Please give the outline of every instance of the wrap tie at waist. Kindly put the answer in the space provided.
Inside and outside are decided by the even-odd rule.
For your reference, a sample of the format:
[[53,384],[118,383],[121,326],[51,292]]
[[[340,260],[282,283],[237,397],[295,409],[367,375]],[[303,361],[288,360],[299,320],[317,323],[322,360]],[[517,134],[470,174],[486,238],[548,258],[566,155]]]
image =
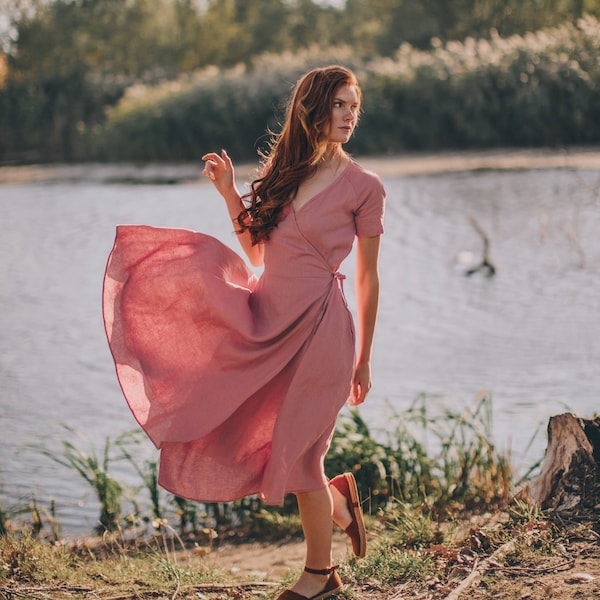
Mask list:
[[346,300],[343,282],[346,278],[346,276],[339,272],[337,271],[333,273],[333,281],[336,281],[338,285],[339,290],[340,290],[343,301],[347,309],[348,307],[347,300]]
[[348,309],[348,305],[345,296],[343,286],[343,282],[347,276],[337,271],[332,273],[332,280],[332,285],[328,294],[323,304],[320,315],[316,322],[313,330],[313,334],[315,333],[325,314],[327,309],[327,306],[333,295],[336,288],[336,286],[333,282],[337,282],[337,287],[339,290],[344,304]]

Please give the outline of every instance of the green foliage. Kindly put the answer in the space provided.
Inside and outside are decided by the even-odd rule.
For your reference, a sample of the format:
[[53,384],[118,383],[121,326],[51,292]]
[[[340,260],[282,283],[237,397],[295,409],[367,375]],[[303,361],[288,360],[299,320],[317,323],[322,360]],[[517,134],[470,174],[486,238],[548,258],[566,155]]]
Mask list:
[[358,65],[348,49],[342,49],[323,55],[315,50],[296,55],[264,55],[249,67],[240,66],[230,70],[211,68],[181,79],[156,86],[137,86],[129,89],[123,101],[109,111],[107,126],[97,128],[91,142],[98,152],[98,157],[104,160],[167,160],[172,161],[196,159],[209,149],[226,147],[230,155],[238,159],[256,158],[256,147],[265,146],[267,129],[277,130],[283,116],[286,101],[297,78],[306,70],[326,62],[343,62],[350,67]]
[[[88,454],[81,450],[72,442],[68,440],[61,440],[59,449],[42,444],[29,446],[55,462],[73,471],[86,481],[95,493],[100,505],[98,532],[118,530],[121,513],[121,502],[123,487],[109,472],[110,466],[113,459],[111,452],[111,439],[106,437],[102,457],[98,457],[93,450]],[[64,426],[71,433],[75,433],[72,429]]]
[[368,581],[375,581],[382,585],[388,585],[405,581],[426,579],[428,575],[435,573],[435,564],[432,557],[405,549],[391,546],[383,540],[374,544],[364,559],[351,565],[350,573],[355,582]]
[[528,35],[437,44],[432,51],[421,51],[404,44],[393,59],[359,60],[348,47],[325,53],[310,51],[294,55],[266,56],[232,70],[209,69],[176,81],[155,86],[131,88],[115,109],[109,110],[107,125],[96,128],[89,142],[102,160],[193,160],[210,149],[225,147],[236,160],[252,160],[268,129],[277,131],[291,87],[301,72],[318,65],[339,62],[359,71],[365,98],[363,119],[349,150],[363,154],[396,153],[411,150],[505,146],[544,146],[560,144],[584,144],[600,141],[600,23],[590,16],[578,23]]
[[59,542],[62,538],[62,532],[61,527],[60,520],[57,513],[56,507],[56,503],[53,497],[50,501],[50,507],[49,511],[46,511],[46,516],[50,526],[52,534],[52,537],[55,542]]
[[[224,575],[202,563],[181,557],[176,562],[158,538],[153,538],[147,542],[134,542],[130,544],[115,544],[112,536],[107,536],[96,544],[83,541],[70,545],[49,544],[28,534],[0,537],[0,584],[7,584],[1,591],[15,597],[40,598],[106,596],[124,598],[163,597],[168,590],[168,597],[175,597],[180,586],[190,588],[196,585],[224,582]],[[31,583],[46,587],[31,591]]]
[[31,582],[54,581],[61,581],[67,572],[76,570],[79,564],[78,558],[63,546],[44,543],[37,538],[29,531],[17,536],[9,535],[0,537],[0,582],[10,581]]
[[142,461],[136,456],[136,452],[145,437],[141,429],[124,433],[116,439],[116,444],[122,452],[121,457],[128,461],[133,467],[135,471],[140,478],[144,487],[148,493],[151,505],[152,519],[157,529],[165,516],[165,509],[163,506],[161,489],[158,484],[158,460],[146,460]]
[[[455,147],[521,146],[589,143],[600,139],[598,82],[600,78],[600,24],[595,18],[589,17],[579,20],[577,26],[568,24],[552,29],[509,38],[467,39],[463,42],[434,42],[435,48],[427,53],[406,45],[402,46],[393,60],[374,64],[367,75],[364,128],[380,132],[379,144],[387,151],[396,152],[404,148],[427,149]],[[360,147],[365,150],[374,150],[374,142]]]
[[185,535],[186,531],[191,530],[192,535],[196,536],[198,532],[198,503],[186,499],[178,496],[173,496],[173,502],[176,507],[176,513],[179,519],[179,535],[181,536]]
[[[36,0],[3,0],[15,35],[0,38],[7,54],[0,53],[0,161],[113,160],[196,160],[206,149],[227,146],[235,158],[255,159],[254,145],[264,139],[266,128],[278,124],[272,113],[280,109],[299,73],[312,66],[334,62],[359,67],[365,91],[365,119],[351,148],[362,153],[390,153],[410,149],[589,143],[599,141],[598,49],[600,6],[595,0],[441,0],[350,0],[335,6],[308,0],[210,0],[201,7],[193,0]],[[127,99],[111,111],[128,89]]]
[[348,471],[353,472],[363,499],[368,499],[368,507],[372,513],[379,508],[385,508],[390,500],[397,497],[407,501],[420,500],[432,494],[431,483],[433,479],[431,462],[422,443],[409,433],[399,431],[405,427],[402,419],[396,419],[396,431],[393,438],[386,443],[375,438],[358,412],[354,410],[341,417],[333,438],[331,447],[325,461],[326,472],[332,477],[339,473]]
[[[391,56],[403,42],[421,48],[428,48],[433,37],[444,41],[464,39],[468,37],[489,38],[492,31],[508,36],[555,26],[568,22],[575,22],[587,12],[600,17],[599,5],[593,0],[574,2],[566,0],[433,0],[411,1],[407,0],[348,0],[344,11],[345,23],[352,37],[348,42],[361,47],[361,37],[356,36],[356,32],[362,30],[364,38],[370,39],[375,53],[385,56]],[[357,11],[361,21],[352,19]]]
[[362,495],[371,509],[387,509],[395,499],[413,505],[424,504],[438,514],[444,514],[458,507],[479,510],[506,503],[510,497],[511,469],[508,457],[497,451],[492,441],[491,425],[492,401],[489,395],[481,396],[473,409],[458,410],[446,407],[435,399],[422,394],[408,410],[387,421],[390,429],[378,439],[373,436],[357,411],[351,411],[349,416],[342,417],[325,462],[327,474],[333,475],[345,471],[353,471]]
[[3,499],[2,487],[0,485],[0,538],[5,535],[10,535],[20,528],[16,520],[24,515],[28,515],[30,522],[30,526],[21,529],[29,535],[38,536],[43,528],[43,515],[45,516],[50,526],[53,539],[57,540],[60,539],[60,522],[56,513],[55,501],[52,498],[50,502],[50,509],[42,508],[41,511],[34,495],[29,502],[15,505],[7,505]]
[[397,501],[392,503],[383,516],[387,542],[393,546],[416,550],[428,547],[434,543],[439,543],[443,542],[443,536],[439,529],[439,525],[433,521],[430,514],[425,514],[425,506],[415,506]]
[[509,523],[511,528],[521,525],[526,525],[530,523],[538,523],[546,521],[546,517],[538,504],[533,504],[526,499],[515,498],[508,508],[507,512],[510,519]]
[[302,535],[302,525],[298,513],[287,513],[272,507],[261,507],[248,519],[244,533],[245,535],[262,540],[279,540],[294,537],[298,537]]
[[[178,51],[162,51],[161,39],[171,35],[162,28],[175,19],[175,4],[154,0],[135,0],[129,3],[118,0],[56,0],[52,2],[33,2],[34,10],[26,11],[15,20],[17,38],[8,55],[8,71],[0,91],[0,156],[22,161],[79,160],[90,156],[85,140],[86,129],[104,120],[105,107],[114,104],[133,81],[141,76],[150,79],[172,77],[184,67],[172,55]],[[164,4],[168,4],[170,11],[162,10]]]
[[[482,511],[505,505],[510,498],[511,470],[508,457],[497,451],[492,442],[492,403],[490,395],[482,395],[472,408],[447,408],[440,399],[421,395],[409,409],[387,420],[389,430],[378,437],[373,434],[356,409],[341,416],[325,461],[326,474],[331,477],[348,470],[355,474],[366,512],[385,518],[398,544],[415,549],[438,536],[429,519],[461,511]],[[100,504],[99,532],[121,530],[121,499],[126,488],[109,473],[114,460],[127,460],[133,467],[147,496],[147,503],[137,491],[135,519],[153,523],[157,530],[174,533],[167,520],[174,515],[168,506],[172,505],[179,520],[179,534],[182,539],[198,540],[213,533],[234,530],[244,537],[284,537],[298,535],[301,531],[294,494],[287,495],[283,507],[265,505],[256,495],[225,503],[199,503],[168,495],[164,497],[158,485],[157,461],[139,459],[145,437],[138,433],[126,432],[113,441],[106,437],[102,458],[97,457],[94,451],[86,453],[69,440],[61,440],[59,445],[35,444],[32,448],[78,474],[94,491]],[[43,511],[56,541],[60,536],[60,525],[53,503],[50,512]],[[29,509],[34,529],[39,533],[43,525],[42,513],[34,500]],[[150,515],[143,515],[143,506],[149,504]],[[114,445],[120,450],[117,455],[111,450]],[[4,511],[5,528],[8,514]]]
[[10,528],[10,520],[12,511],[8,507],[5,502],[3,486],[0,484],[0,537],[7,534]]

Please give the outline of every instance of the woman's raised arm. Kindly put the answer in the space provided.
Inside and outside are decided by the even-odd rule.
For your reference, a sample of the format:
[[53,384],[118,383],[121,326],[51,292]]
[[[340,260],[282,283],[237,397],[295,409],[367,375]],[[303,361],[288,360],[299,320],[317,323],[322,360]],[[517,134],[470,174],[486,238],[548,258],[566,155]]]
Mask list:
[[[244,207],[241,199],[241,195],[237,189],[235,182],[233,163],[225,150],[221,150],[221,154],[213,153],[207,153],[202,158],[205,163],[203,174],[211,180],[217,190],[225,200],[231,220],[237,225],[237,217]],[[254,266],[259,266],[263,264],[264,247],[260,244],[252,245],[252,241],[248,229],[237,234],[241,245],[250,262]]]

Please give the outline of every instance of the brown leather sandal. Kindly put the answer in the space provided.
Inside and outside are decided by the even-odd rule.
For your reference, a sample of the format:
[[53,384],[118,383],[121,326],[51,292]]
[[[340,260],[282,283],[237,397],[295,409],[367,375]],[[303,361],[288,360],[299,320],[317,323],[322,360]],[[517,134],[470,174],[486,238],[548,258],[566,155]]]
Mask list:
[[276,600],[324,600],[333,596],[342,590],[343,584],[336,570],[340,565],[335,565],[321,570],[313,569],[305,566],[303,570],[311,574],[322,575],[330,575],[323,590],[316,595],[309,597],[304,596],[290,590],[285,590]]
[[361,558],[366,555],[366,530],[356,481],[352,473],[345,473],[330,480],[329,485],[335,487],[346,499],[349,511],[352,516],[352,520],[350,524],[344,531],[349,536],[352,543],[353,551],[356,556]]

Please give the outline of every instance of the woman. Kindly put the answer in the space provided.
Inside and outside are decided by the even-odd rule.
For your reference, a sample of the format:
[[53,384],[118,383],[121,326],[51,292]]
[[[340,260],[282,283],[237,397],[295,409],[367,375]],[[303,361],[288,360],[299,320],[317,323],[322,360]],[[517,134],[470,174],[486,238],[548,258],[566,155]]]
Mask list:
[[[160,484],[180,496],[203,501],[226,501],[257,493],[268,503],[278,504],[289,491],[297,496],[307,547],[305,569],[295,585],[280,596],[280,600],[328,599],[343,587],[331,563],[332,520],[349,533],[355,554],[365,556],[365,530],[354,477],[348,472],[327,482],[322,463],[330,443],[338,412],[347,400],[353,406],[363,403],[371,385],[371,355],[379,292],[378,259],[385,193],[378,177],[362,169],[341,147],[352,135],[360,117],[361,93],[354,73],[337,65],[310,71],[297,83],[281,133],[275,137],[262,173],[244,197],[236,190],[233,165],[226,152],[206,154],[204,172],[225,200],[243,250],[253,265],[264,265],[263,275],[257,279],[236,254],[210,236],[188,231],[138,226],[120,227],[105,277],[104,308],[106,327],[121,386],[135,416],[161,452]],[[358,237],[356,278],[358,337],[357,354],[353,322],[344,297],[339,266]]]

